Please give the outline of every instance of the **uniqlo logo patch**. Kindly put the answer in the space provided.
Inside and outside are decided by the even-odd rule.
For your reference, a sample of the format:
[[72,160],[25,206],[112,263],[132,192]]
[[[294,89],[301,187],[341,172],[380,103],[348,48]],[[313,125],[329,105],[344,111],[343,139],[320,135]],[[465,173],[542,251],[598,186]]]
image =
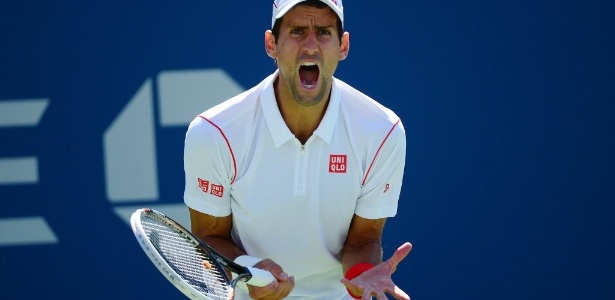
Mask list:
[[346,173],[347,167],[347,155],[332,155],[334,154],[330,155],[329,166],[329,172],[332,173]]
[[200,189],[205,193],[207,193],[209,189],[209,181],[204,180],[200,178],[198,178],[198,184]]
[[224,192],[224,187],[221,185],[212,184],[211,187],[211,194],[218,197],[222,197]]

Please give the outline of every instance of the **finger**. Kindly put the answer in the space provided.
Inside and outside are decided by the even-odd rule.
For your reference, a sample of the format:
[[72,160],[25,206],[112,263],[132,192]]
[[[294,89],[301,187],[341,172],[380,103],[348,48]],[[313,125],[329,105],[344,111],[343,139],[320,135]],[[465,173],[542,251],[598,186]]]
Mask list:
[[382,292],[379,292],[375,293],[376,299],[379,300],[386,300],[388,299],[384,292],[380,291]]
[[[360,291],[362,290],[358,289],[358,286],[353,283],[349,280],[345,278],[342,278],[340,281],[346,288],[354,294],[357,295],[363,295]],[[358,290],[359,292],[356,291]],[[369,299],[368,297],[367,299]]]
[[285,272],[281,272],[281,273],[275,275],[276,279],[283,281],[284,281],[288,280],[289,276]]
[[395,299],[406,300],[410,300],[410,297],[402,290],[399,287],[395,286],[394,289],[391,294]]
[[280,287],[281,290],[279,294],[280,296],[280,298],[286,298],[290,293],[293,289],[295,284],[293,276],[290,276],[287,281],[281,284]]
[[356,286],[349,280],[345,278],[341,278],[343,279],[340,279],[340,282],[346,286],[348,288],[352,288]]
[[365,300],[370,300],[371,298],[372,292],[370,290],[364,289],[362,294],[362,298],[360,299]]
[[279,283],[276,281],[268,285],[263,287],[256,287],[249,285],[248,284],[249,293],[250,297],[254,299],[261,298],[272,294],[275,293],[279,286]]
[[271,292],[270,294],[266,295],[265,299],[282,299],[288,296],[294,287],[294,277],[290,276],[287,281],[283,282],[279,282],[279,286],[275,289],[277,290]]
[[288,276],[284,271],[282,267],[270,259],[265,259],[253,266],[271,272],[276,279],[279,280],[283,281],[287,280]]
[[406,242],[396,250],[392,257],[386,262],[390,264],[394,267],[395,267],[408,255],[412,248],[412,244],[408,242]]

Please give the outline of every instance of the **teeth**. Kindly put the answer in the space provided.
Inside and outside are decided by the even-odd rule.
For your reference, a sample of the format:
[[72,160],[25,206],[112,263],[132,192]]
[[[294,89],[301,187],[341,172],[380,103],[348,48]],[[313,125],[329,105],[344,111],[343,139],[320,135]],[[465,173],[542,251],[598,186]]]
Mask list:
[[314,66],[317,64],[314,62],[305,62],[300,66],[304,66],[308,67],[310,66]]

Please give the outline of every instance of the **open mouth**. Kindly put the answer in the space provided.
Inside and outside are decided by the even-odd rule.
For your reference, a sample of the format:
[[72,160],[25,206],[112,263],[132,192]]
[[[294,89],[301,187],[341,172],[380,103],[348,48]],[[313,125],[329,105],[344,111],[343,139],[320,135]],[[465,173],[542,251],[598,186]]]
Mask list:
[[319,67],[313,62],[304,62],[301,66],[299,70],[299,76],[302,84],[305,88],[310,89],[315,87],[318,80],[319,74]]

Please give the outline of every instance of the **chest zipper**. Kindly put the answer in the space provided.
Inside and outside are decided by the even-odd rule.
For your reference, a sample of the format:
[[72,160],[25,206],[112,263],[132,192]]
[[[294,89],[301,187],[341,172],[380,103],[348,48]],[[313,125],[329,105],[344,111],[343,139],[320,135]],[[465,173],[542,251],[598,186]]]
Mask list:
[[295,194],[300,195],[304,195],[305,193],[305,170],[306,172],[305,163],[305,145],[301,145],[301,146],[298,159],[298,164],[296,169],[297,171],[295,178]]

